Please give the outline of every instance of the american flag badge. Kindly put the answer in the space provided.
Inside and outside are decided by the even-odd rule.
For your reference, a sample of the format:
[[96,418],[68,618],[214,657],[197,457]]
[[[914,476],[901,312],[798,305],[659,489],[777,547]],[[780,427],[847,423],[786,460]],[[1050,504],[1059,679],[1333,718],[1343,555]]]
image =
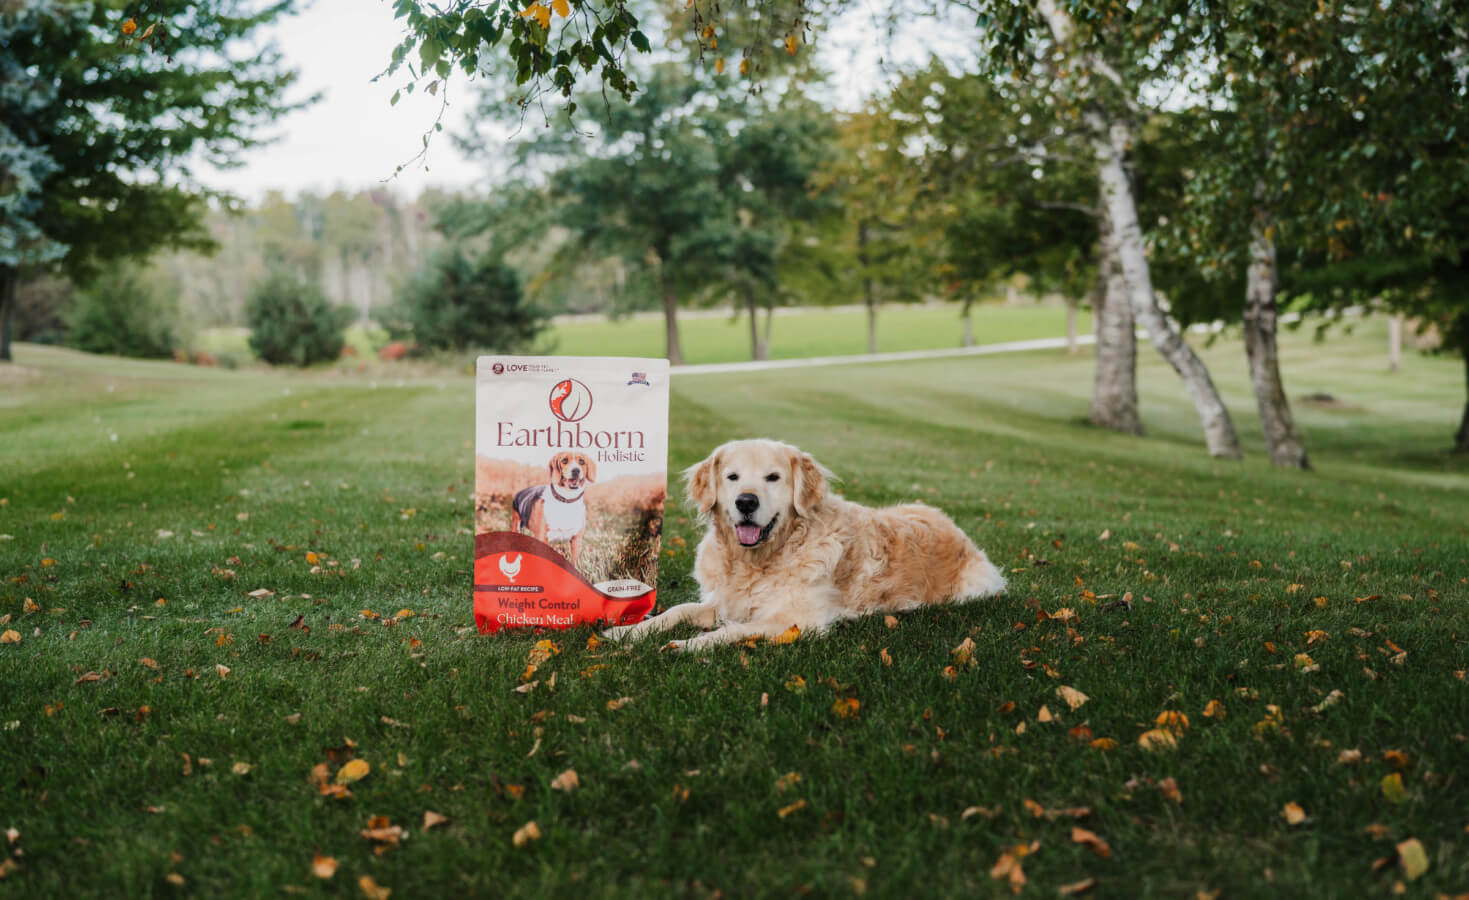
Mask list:
[[635,371],[631,373],[631,380],[626,384],[631,385],[638,385],[651,386],[647,378],[646,372],[639,372]]

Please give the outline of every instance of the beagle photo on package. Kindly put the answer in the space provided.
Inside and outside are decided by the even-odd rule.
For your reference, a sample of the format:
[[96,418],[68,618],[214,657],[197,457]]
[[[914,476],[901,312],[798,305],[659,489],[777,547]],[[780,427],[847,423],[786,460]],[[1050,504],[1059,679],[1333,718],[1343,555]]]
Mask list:
[[548,464],[550,483],[531,486],[516,492],[513,501],[512,530],[526,530],[536,539],[545,543],[569,543],[566,559],[574,566],[578,565],[583,533],[587,520],[586,505],[584,497],[586,485],[596,481],[596,461],[584,454],[563,451],[552,456]]

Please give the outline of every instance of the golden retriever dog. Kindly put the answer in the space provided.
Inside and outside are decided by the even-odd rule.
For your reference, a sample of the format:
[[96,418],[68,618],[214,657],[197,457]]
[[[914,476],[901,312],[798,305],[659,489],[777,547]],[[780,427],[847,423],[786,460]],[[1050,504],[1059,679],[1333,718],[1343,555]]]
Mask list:
[[586,485],[596,481],[596,460],[584,453],[563,451],[552,456],[548,463],[549,483],[531,486],[516,492],[512,502],[512,530],[519,532],[523,526],[538,540],[544,543],[559,542],[568,544],[567,560],[574,566],[578,564],[583,532],[586,526],[587,516],[584,495]]
[[604,635],[612,640],[635,639],[690,622],[712,631],[668,646],[691,651],[756,636],[774,638],[796,625],[802,635],[822,632],[836,622],[878,612],[898,612],[926,605],[968,601],[997,594],[1006,588],[1003,575],[977,546],[941,511],[919,503],[874,510],[829,492],[828,479],[834,477],[810,455],[788,444],[767,440],[727,442],[685,473],[689,498],[708,529],[697,550],[694,574],[700,586],[700,601],[676,606],[634,625],[611,628]]

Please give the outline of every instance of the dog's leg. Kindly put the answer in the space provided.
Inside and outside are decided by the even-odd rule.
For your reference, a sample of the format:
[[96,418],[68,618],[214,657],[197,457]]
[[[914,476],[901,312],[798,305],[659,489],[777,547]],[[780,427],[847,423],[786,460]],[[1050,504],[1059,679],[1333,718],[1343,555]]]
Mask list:
[[613,641],[636,640],[652,633],[665,631],[684,623],[693,623],[705,628],[713,627],[717,620],[716,605],[712,602],[699,602],[676,605],[657,616],[645,619],[634,625],[612,627],[601,633],[603,637]]
[[783,634],[790,627],[790,623],[776,622],[760,622],[756,623],[728,623],[717,629],[686,640],[669,641],[668,648],[678,651],[694,652],[719,645],[735,643],[756,636],[773,639]]
[[579,533],[572,537],[569,548],[569,562],[576,568],[579,564],[579,558],[583,536]]

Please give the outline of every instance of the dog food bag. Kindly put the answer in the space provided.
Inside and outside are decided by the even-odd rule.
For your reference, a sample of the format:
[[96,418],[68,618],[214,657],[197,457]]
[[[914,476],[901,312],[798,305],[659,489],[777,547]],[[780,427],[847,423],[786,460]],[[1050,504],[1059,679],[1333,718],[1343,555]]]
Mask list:
[[485,356],[478,359],[476,383],[476,441],[474,615],[480,633],[492,633],[504,627],[568,628],[583,624],[625,624],[639,621],[653,608],[666,495],[669,365],[665,359]]

